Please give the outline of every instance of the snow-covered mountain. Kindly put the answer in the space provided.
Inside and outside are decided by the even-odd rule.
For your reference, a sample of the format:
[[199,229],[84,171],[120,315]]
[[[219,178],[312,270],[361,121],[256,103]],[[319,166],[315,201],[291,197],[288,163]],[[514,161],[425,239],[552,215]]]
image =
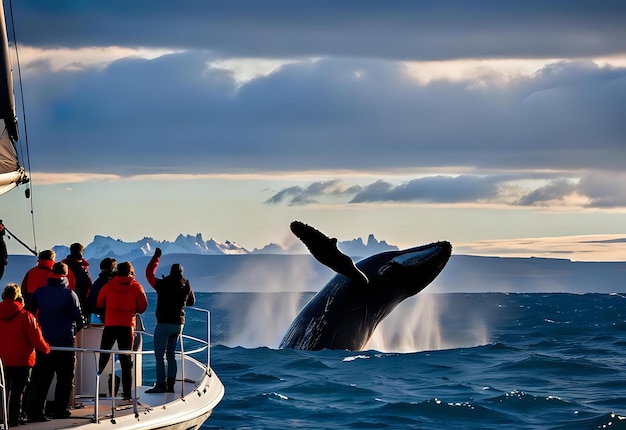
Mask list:
[[[218,242],[212,238],[205,241],[199,232],[196,236],[179,234],[174,242],[166,241],[159,241],[149,237],[144,238],[135,242],[127,242],[107,236],[96,235],[91,243],[85,246],[84,258],[97,260],[107,257],[113,257],[118,259],[131,261],[144,256],[151,256],[157,247],[161,248],[164,254],[229,255],[264,254],[288,254],[293,252],[287,250],[276,244],[269,244],[262,248],[250,251],[234,242]],[[338,247],[348,255],[358,257],[366,256],[390,250],[397,250],[398,247],[376,240],[374,236],[370,234],[365,244],[361,238],[342,242],[338,242]],[[56,245],[54,249],[59,259],[65,258],[69,253],[69,245]],[[303,245],[300,253],[308,253]]]
[[338,245],[342,252],[350,256],[363,257],[387,251],[400,249],[396,246],[387,244],[384,240],[380,241],[376,240],[373,234],[370,234],[365,244],[361,238],[354,239],[349,241],[340,242]]
[[[142,256],[152,255],[158,246],[165,253],[199,254],[204,255],[225,255],[246,254],[250,252],[235,243],[227,241],[223,243],[218,242],[213,239],[205,241],[200,233],[194,236],[180,234],[174,242],[166,241],[159,241],[149,237],[144,238],[135,242],[127,242],[107,236],[96,235],[91,243],[85,246],[84,257],[88,260],[93,259],[97,260],[106,257],[114,257],[118,259],[131,261]],[[57,254],[58,258],[63,258],[69,254],[69,245],[58,245],[53,248]]]

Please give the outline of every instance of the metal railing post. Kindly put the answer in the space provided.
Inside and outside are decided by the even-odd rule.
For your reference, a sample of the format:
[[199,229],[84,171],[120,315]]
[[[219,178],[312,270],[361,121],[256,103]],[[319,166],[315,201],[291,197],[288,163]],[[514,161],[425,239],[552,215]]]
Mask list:
[[136,355],[132,355],[131,357],[130,355],[132,365],[133,373],[132,388],[134,393],[132,397],[133,407],[133,411],[135,415],[135,418],[139,416],[137,400],[137,389],[136,382],[137,376]]
[[94,398],[94,416],[93,423],[99,423],[99,417],[98,413],[99,409],[99,396],[100,378],[101,374],[98,370],[99,366],[99,352],[98,354],[94,352],[93,355],[95,363],[96,373],[95,395]]
[[8,429],[8,411],[7,407],[6,388],[6,382],[5,377],[4,366],[2,361],[0,358],[0,386],[2,401],[2,410],[3,418],[2,422],[4,427],[4,429]]
[[113,351],[111,354],[112,364],[111,385],[110,383],[111,397],[111,421],[115,421],[115,394],[116,396],[115,389],[115,375],[116,377],[115,369],[116,355]]
[[210,344],[210,338],[211,340],[210,333],[210,320],[211,316],[209,311],[207,311],[207,369],[209,376],[211,373],[210,350],[211,349]]
[[185,372],[185,359],[183,331],[182,329],[179,336],[180,347],[181,353],[181,398],[184,398],[184,394]]

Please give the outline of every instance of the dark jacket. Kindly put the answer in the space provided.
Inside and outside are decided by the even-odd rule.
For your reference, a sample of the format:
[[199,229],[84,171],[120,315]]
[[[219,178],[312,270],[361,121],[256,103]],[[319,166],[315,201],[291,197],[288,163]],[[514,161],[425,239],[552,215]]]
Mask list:
[[32,313],[36,315],[44,337],[51,346],[69,347],[74,346],[74,339],[76,331],[81,329],[85,324],[81,309],[79,300],[75,292],[68,288],[66,278],[49,277],[47,285],[36,290],[31,296],[25,308]]
[[114,272],[110,271],[102,271],[94,282],[91,288],[87,297],[87,302],[90,312],[96,313],[102,322],[104,322],[105,316],[105,308],[97,308],[97,302],[98,296],[104,285],[110,281],[114,277]]
[[153,256],[146,268],[146,277],[148,281],[157,293],[156,319],[158,323],[179,324],[184,324],[185,318],[185,306],[192,306],[195,302],[195,294],[191,288],[188,280],[181,276],[177,277],[170,275],[160,279],[157,279],[155,274],[161,257]]
[[92,280],[89,271],[89,262],[80,256],[68,255],[68,257],[61,261],[68,265],[69,273],[68,274],[69,288],[75,291],[78,296],[84,313],[88,315],[89,311],[87,301],[87,297],[92,285]]

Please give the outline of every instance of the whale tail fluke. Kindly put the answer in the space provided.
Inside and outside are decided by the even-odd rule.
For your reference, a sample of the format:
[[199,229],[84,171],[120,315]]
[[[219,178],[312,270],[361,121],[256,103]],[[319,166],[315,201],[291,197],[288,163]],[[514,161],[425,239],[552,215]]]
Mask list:
[[360,270],[355,265],[351,258],[340,251],[337,246],[337,238],[330,238],[316,229],[306,224],[299,221],[294,221],[290,224],[290,228],[294,235],[298,237],[306,246],[313,256],[321,263],[332,269],[336,272],[347,277],[367,284],[369,282],[367,276]]

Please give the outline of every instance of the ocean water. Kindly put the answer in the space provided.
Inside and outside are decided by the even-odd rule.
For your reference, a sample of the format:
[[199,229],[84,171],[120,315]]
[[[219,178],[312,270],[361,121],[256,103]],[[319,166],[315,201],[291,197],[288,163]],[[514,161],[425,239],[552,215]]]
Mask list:
[[[205,424],[203,429],[366,429],[370,428],[407,429],[626,429],[626,297],[619,294],[421,294],[406,301],[390,315],[365,351],[302,351],[277,349],[278,342],[293,317],[312,294],[288,294],[200,293],[197,305],[211,310],[212,366],[225,385],[225,397]],[[188,331],[196,328],[192,320],[187,323]]]

